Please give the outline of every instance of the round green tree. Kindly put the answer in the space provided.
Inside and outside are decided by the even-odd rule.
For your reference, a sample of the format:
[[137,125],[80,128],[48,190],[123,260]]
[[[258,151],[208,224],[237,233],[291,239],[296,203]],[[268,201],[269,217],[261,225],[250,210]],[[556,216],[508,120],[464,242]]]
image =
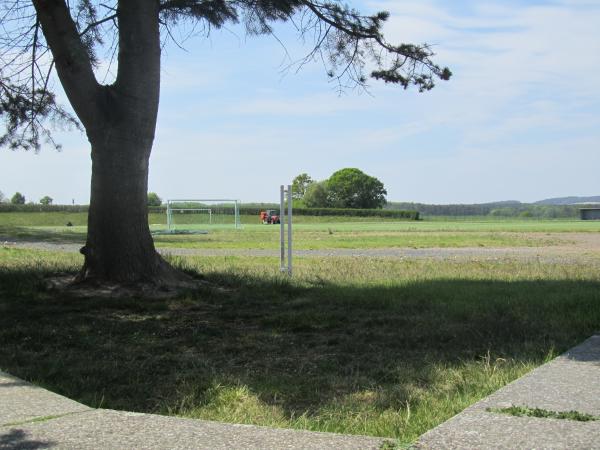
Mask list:
[[383,207],[386,202],[386,191],[382,182],[376,178],[368,175],[356,168],[344,168],[332,174],[327,183],[328,193],[328,198],[330,206],[340,208],[361,208],[366,209]]
[[40,199],[40,204],[45,205],[50,205],[53,203],[53,199],[50,197],[46,195]]
[[21,204],[25,204],[25,196],[20,193],[21,192],[16,192],[11,199],[11,203],[14,204],[18,205]]
[[318,182],[313,182],[308,186],[304,195],[303,201],[305,206],[311,208],[320,208],[329,207],[328,192],[328,188],[327,181],[322,181]]
[[150,207],[157,207],[161,206],[162,202],[162,200],[157,194],[153,192],[149,192],[147,196],[147,205]]
[[294,199],[303,199],[309,186],[315,182],[307,173],[302,173],[294,178],[292,184],[292,195]]

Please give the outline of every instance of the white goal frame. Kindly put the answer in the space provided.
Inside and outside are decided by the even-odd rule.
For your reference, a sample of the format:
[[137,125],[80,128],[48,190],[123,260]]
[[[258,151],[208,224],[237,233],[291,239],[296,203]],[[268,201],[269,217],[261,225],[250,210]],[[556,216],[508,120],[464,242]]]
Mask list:
[[204,211],[208,212],[209,218],[209,224],[212,224],[213,211],[214,207],[202,208],[192,208],[180,207],[179,204],[184,203],[192,203],[205,204],[206,202],[225,203],[232,203],[234,210],[234,225],[235,229],[241,228],[240,209],[241,202],[237,199],[170,199],[166,201],[167,228],[169,232],[174,232],[173,213],[175,211],[194,211],[199,212]]

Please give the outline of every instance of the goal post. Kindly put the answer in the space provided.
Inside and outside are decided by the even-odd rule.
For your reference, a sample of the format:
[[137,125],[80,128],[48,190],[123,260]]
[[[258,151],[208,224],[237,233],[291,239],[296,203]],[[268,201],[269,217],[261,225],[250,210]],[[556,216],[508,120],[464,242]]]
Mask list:
[[170,230],[172,224],[174,224],[173,219],[173,214],[180,213],[195,214],[199,214],[208,213],[208,224],[212,224],[212,208],[181,208],[173,207],[171,208],[167,208],[167,223]]
[[166,203],[166,218],[168,231],[172,233],[181,232],[191,232],[216,228],[225,228],[232,227],[236,229],[241,228],[240,211],[240,201],[236,199],[169,199]]

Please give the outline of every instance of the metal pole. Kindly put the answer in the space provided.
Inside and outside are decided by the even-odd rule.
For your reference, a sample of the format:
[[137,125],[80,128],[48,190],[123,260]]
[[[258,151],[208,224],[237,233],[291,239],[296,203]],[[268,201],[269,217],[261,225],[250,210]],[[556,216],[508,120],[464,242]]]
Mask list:
[[240,225],[239,222],[239,212],[238,207],[238,203],[237,199],[234,203],[234,216],[235,228],[238,229]]
[[288,273],[291,277],[292,273],[292,204],[293,206],[292,199],[292,189],[291,185],[287,185],[288,203],[288,215],[287,219],[288,235],[288,262],[287,260],[288,266]]
[[285,220],[284,197],[284,187],[282,184],[280,187],[280,217],[279,215],[280,223],[280,270],[283,271],[285,270],[285,241],[284,224]]
[[167,212],[166,210],[167,216],[167,221],[168,231],[171,231],[171,210],[170,201],[167,201]]

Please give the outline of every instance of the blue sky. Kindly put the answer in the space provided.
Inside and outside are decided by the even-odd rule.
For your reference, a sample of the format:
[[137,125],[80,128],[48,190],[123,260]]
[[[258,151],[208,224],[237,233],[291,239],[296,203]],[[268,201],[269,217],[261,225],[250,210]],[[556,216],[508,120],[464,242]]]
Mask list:
[[[340,168],[357,167],[381,180],[388,190],[388,200],[436,203],[468,203],[512,199],[526,201],[565,195],[600,195],[600,92],[597,82],[600,66],[600,2],[579,0],[527,1],[488,1],[382,0],[350,2],[364,13],[387,9],[392,15],[385,29],[389,42],[432,43],[438,64],[450,66],[455,76],[424,95],[372,81],[369,94],[350,90],[339,96],[320,63],[308,65],[298,72],[283,69],[308,51],[296,39],[287,25],[277,29],[290,57],[278,42],[270,37],[248,38],[238,28],[212,32],[209,38],[198,37],[185,42],[186,52],[169,45],[163,57],[161,103],[156,138],[150,165],[150,189],[164,198],[197,198],[232,197],[247,201],[276,201],[280,184],[290,183],[294,176],[305,171],[315,179],[324,179]],[[48,194],[60,203],[88,203],[90,170],[89,143],[77,131],[56,133],[64,148],[60,153],[46,147],[39,153],[0,150],[0,191],[9,196],[18,190],[33,202]]]

